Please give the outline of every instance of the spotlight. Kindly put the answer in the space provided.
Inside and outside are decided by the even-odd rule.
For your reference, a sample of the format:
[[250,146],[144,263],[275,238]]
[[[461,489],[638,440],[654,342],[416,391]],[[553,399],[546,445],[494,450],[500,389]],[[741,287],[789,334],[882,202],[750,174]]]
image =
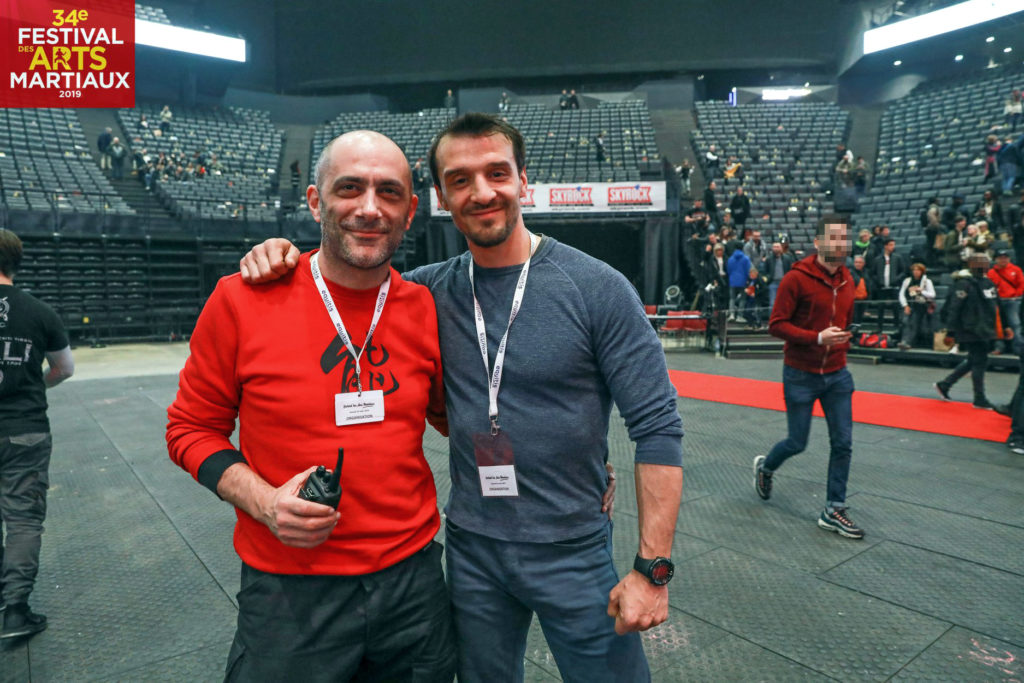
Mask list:
[[1008,53],[1012,52],[1012,47],[1005,47],[1003,51],[1004,53]]
[[902,61],[900,60],[895,60],[893,63],[894,66],[898,66],[902,65]]
[[986,39],[986,43],[989,43],[994,42],[995,39],[994,36],[988,36]]
[[957,54],[954,59],[956,62],[960,62],[963,61],[964,57],[962,54]]

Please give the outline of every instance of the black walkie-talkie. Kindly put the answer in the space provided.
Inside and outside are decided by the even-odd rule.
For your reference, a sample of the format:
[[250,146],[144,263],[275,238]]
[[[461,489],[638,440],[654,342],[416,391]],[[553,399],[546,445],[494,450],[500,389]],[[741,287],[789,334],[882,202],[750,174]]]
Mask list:
[[340,502],[342,491],[340,480],[344,449],[339,447],[337,465],[330,475],[324,466],[320,466],[310,475],[298,494],[300,498],[329,506],[336,509]]

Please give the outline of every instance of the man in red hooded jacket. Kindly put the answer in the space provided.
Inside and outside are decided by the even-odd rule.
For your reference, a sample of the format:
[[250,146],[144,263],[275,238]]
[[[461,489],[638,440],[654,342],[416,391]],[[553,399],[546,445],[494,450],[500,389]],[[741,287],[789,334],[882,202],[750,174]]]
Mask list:
[[861,539],[865,533],[851,521],[846,510],[845,500],[852,450],[852,397],[854,382],[845,364],[851,333],[847,330],[852,319],[854,288],[852,277],[844,263],[849,250],[848,219],[839,215],[825,215],[819,222],[814,242],[818,253],[799,260],[781,280],[769,325],[771,334],[785,340],[783,379],[784,394],[787,410],[788,436],[773,447],[767,455],[759,455],[754,459],[755,489],[761,498],[767,500],[771,494],[773,474],[785,460],[806,448],[814,403],[819,400],[828,424],[831,450],[829,458],[826,507],[817,521],[819,526],[848,538]]

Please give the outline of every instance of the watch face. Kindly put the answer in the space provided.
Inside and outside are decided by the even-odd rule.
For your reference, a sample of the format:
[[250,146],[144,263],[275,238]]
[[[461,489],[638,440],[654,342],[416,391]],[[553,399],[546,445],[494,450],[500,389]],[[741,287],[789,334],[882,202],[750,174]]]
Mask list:
[[652,582],[658,585],[664,585],[671,579],[674,573],[674,567],[669,561],[663,560],[659,560],[652,565],[650,571],[650,578]]

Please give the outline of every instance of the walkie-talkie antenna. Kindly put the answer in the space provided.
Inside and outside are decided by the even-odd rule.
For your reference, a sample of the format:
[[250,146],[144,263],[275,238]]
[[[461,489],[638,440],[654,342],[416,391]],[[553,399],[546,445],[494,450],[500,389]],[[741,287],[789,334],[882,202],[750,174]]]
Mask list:
[[328,484],[328,490],[333,491],[338,490],[340,483],[341,470],[343,465],[344,449],[339,447],[338,452],[338,458],[336,466],[332,473],[331,478]]

